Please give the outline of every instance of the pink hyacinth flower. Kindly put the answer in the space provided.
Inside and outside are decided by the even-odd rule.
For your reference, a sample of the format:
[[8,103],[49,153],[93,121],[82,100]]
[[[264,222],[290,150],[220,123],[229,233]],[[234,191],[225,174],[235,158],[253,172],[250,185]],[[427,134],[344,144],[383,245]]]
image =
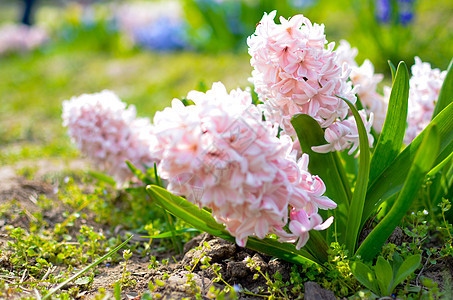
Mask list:
[[264,103],[262,107],[267,120],[278,124],[289,136],[295,136],[295,132],[290,123],[290,119],[294,114],[301,113],[308,114],[318,121],[322,127],[327,127],[338,118],[345,119],[349,107],[335,95],[339,95],[355,103],[356,99],[351,84],[346,81],[350,70],[336,62],[336,55],[333,50],[334,44],[330,44],[326,46],[327,42],[325,38],[323,25],[313,24],[304,15],[297,15],[287,20],[280,16],[280,25],[274,22],[276,10],[269,14],[265,14],[257,26],[254,34],[248,38],[249,53],[251,57],[251,64],[253,68],[251,81],[254,83],[256,92]]
[[253,104],[251,95],[248,91],[234,90],[229,93],[221,82],[213,84],[212,88],[205,93],[194,91],[189,92],[187,98],[193,101],[195,105],[184,106],[179,99],[173,100],[172,106],[156,113],[154,120],[154,132],[157,142],[153,152],[160,162],[158,169],[160,176],[168,182],[167,190],[185,196],[188,200],[202,207],[211,208],[213,217],[218,221],[225,224],[227,229],[235,238],[238,245],[245,247],[248,237],[253,236],[261,239],[271,232],[276,232],[287,225],[289,212],[288,207],[294,206],[314,212],[319,209],[332,208],[336,205],[324,195],[325,189],[324,183],[317,177],[311,175],[305,165],[299,166],[295,160],[291,138],[287,135],[277,136],[278,128],[268,121],[263,120],[261,111]]
[[144,170],[144,165],[151,166],[157,161],[151,155],[151,150],[154,146],[155,139],[153,135],[153,129],[148,119],[142,118],[136,118],[136,111],[133,105],[128,106],[112,92],[106,90],[99,93],[82,95],[63,102],[63,126],[68,127],[68,134],[83,154],[89,157],[97,167],[111,175],[119,185],[135,178],[124,161],[129,161],[137,167]]

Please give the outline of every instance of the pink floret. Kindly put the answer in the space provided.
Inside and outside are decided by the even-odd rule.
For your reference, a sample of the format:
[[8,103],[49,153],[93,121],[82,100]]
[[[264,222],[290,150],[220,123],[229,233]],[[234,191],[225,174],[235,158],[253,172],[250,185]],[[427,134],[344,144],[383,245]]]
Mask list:
[[137,167],[144,170],[146,166],[152,166],[156,160],[151,155],[151,150],[154,146],[155,140],[153,136],[153,130],[149,120],[145,118],[136,118],[136,111],[133,105],[128,106],[117,97],[113,92],[105,90],[99,93],[82,95],[63,102],[63,126],[68,127],[68,134],[78,147],[80,151],[91,159],[97,167],[111,175],[120,185],[135,177],[124,162],[129,161]]
[[157,141],[154,154],[160,161],[158,170],[161,177],[169,182],[167,189],[177,194],[184,195],[190,201],[202,207],[209,207],[216,220],[226,225],[227,230],[235,237],[238,245],[245,246],[248,236],[255,236],[262,239],[268,234],[281,232],[282,242],[287,234],[280,230],[288,224],[289,207],[295,207],[299,210],[305,209],[311,216],[319,209],[335,208],[335,203],[323,195],[326,187],[319,177],[312,175],[307,171],[308,157],[303,156],[307,162],[299,166],[291,153],[293,141],[286,135],[277,138],[277,127],[262,118],[262,113],[252,102],[252,98],[249,92],[238,89],[228,92],[221,82],[213,84],[212,89],[204,93],[193,91],[186,96],[196,104],[185,106],[179,99],[173,100],[172,106],[156,113],[154,118],[155,134]]

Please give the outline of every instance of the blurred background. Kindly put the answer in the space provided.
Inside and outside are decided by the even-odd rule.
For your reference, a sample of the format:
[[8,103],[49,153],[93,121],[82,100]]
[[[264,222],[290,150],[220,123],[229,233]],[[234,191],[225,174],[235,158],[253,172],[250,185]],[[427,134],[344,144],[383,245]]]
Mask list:
[[301,12],[315,23],[325,23],[328,42],[337,42],[344,38],[359,50],[358,64],[368,57],[375,66],[376,72],[385,74],[384,83],[389,84],[390,78],[387,60],[391,60],[395,65],[401,60],[412,66],[415,55],[444,71],[453,55],[453,0],[429,1],[425,0],[207,0],[123,1],[0,0],[0,165],[9,164],[19,160],[47,157],[71,157],[77,154],[61,125],[61,102],[76,95],[110,89],[117,93],[123,101],[136,105],[139,116],[152,117],[155,111],[167,106],[173,97],[182,98],[192,89],[205,90],[214,82],[222,80],[228,89],[248,87],[251,69],[247,52],[246,38],[253,33],[264,12],[277,11],[277,16],[289,17]]

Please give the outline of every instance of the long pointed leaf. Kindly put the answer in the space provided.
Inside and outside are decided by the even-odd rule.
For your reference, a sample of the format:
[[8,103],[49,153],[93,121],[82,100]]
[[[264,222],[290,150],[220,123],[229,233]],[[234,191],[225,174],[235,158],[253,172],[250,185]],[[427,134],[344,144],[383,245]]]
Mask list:
[[194,227],[203,231],[214,230],[216,231],[216,236],[227,233],[223,226],[214,220],[209,212],[204,209],[202,209],[183,198],[173,194],[161,187],[153,185],[147,186],[147,191],[159,204],[162,207],[177,217],[182,219],[186,222],[193,225]]
[[394,79],[387,112],[384,125],[371,160],[370,173],[370,182],[373,182],[376,177],[383,172],[388,165],[397,157],[401,149],[407,123],[408,100],[409,92],[409,76],[407,68],[404,62],[401,62],[398,67],[395,79]]
[[[231,242],[235,242],[235,238],[226,231],[225,226],[216,222],[214,218],[206,210],[202,209],[183,198],[175,195],[158,186],[149,185],[146,190],[155,200],[161,206],[172,214],[200,230],[224,239]],[[281,243],[273,239],[267,238],[261,240],[254,238],[249,238],[247,244],[247,248],[280,258],[287,261],[298,264],[307,263],[321,264],[325,261],[320,261],[304,249],[297,250],[294,245],[286,243]]]
[[370,154],[368,136],[364,125],[360,115],[356,108],[346,99],[341,97],[347,104],[352,112],[356,122],[359,135],[359,147],[360,151],[359,158],[359,167],[358,174],[350,207],[348,213],[345,242],[346,246],[350,253],[354,253],[355,251],[360,229],[361,221],[365,200],[369,178],[370,164]]
[[396,68],[395,67],[391,61],[389,60],[388,59],[388,63],[391,70],[392,80],[393,83],[395,76],[397,72]]
[[380,251],[385,242],[405,215],[416,197],[421,186],[424,181],[426,175],[431,168],[436,158],[439,151],[439,136],[436,126],[431,126],[425,136],[422,143],[417,151],[413,164],[408,173],[403,187],[397,199],[387,215],[381,221],[371,232],[362,243],[357,252],[363,259],[369,261],[373,259]]
[[340,238],[344,239],[346,226],[346,220],[351,194],[349,183],[342,165],[336,153],[318,153],[311,150],[312,146],[317,146],[326,143],[324,136],[324,132],[317,122],[311,117],[305,114],[298,114],[293,117],[291,122],[296,131],[303,152],[309,154],[309,169],[312,174],[320,176],[326,185],[326,195],[337,203],[337,207],[334,212],[335,216],[335,220]]
[[447,74],[445,78],[439,94],[439,96],[433,114],[432,119],[434,119],[440,111],[441,111],[453,101],[453,57],[452,59],[447,70]]
[[419,148],[423,138],[431,126],[437,125],[440,142],[440,148],[441,154],[436,157],[440,158],[446,150],[445,157],[447,157],[447,151],[453,144],[453,116],[453,103],[451,103],[432,120],[428,126],[412,141],[382,173],[379,177],[374,180],[369,186],[366,201],[362,218],[362,226],[374,210],[384,201],[394,194],[400,191],[403,185],[407,175],[414,160],[417,149]]

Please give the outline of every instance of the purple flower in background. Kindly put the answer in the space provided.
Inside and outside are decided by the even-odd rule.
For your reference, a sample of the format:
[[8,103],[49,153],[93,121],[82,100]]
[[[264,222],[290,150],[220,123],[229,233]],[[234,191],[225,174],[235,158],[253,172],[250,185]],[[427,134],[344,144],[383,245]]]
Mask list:
[[403,26],[407,25],[411,22],[413,18],[414,4],[414,0],[375,0],[375,11],[376,17],[380,23],[387,23],[391,21],[392,17],[396,18],[396,22],[402,24]]
[[398,0],[398,6],[399,20],[402,25],[406,25],[412,21],[413,17],[414,4],[414,0]]
[[115,20],[118,27],[133,43],[148,49],[164,51],[180,49],[184,48],[188,46],[185,22],[183,18],[183,10],[180,2],[171,0],[166,1],[146,2],[136,2],[124,4],[117,6],[115,10]]
[[134,30],[133,35],[135,42],[139,45],[147,49],[163,51],[182,49],[188,46],[186,35],[185,27],[182,22],[169,19],[168,17],[164,16],[154,22],[150,23],[147,25]]
[[377,0],[375,3],[376,16],[379,21],[383,23],[388,23],[386,22],[390,21],[391,15],[391,5],[390,0]]

